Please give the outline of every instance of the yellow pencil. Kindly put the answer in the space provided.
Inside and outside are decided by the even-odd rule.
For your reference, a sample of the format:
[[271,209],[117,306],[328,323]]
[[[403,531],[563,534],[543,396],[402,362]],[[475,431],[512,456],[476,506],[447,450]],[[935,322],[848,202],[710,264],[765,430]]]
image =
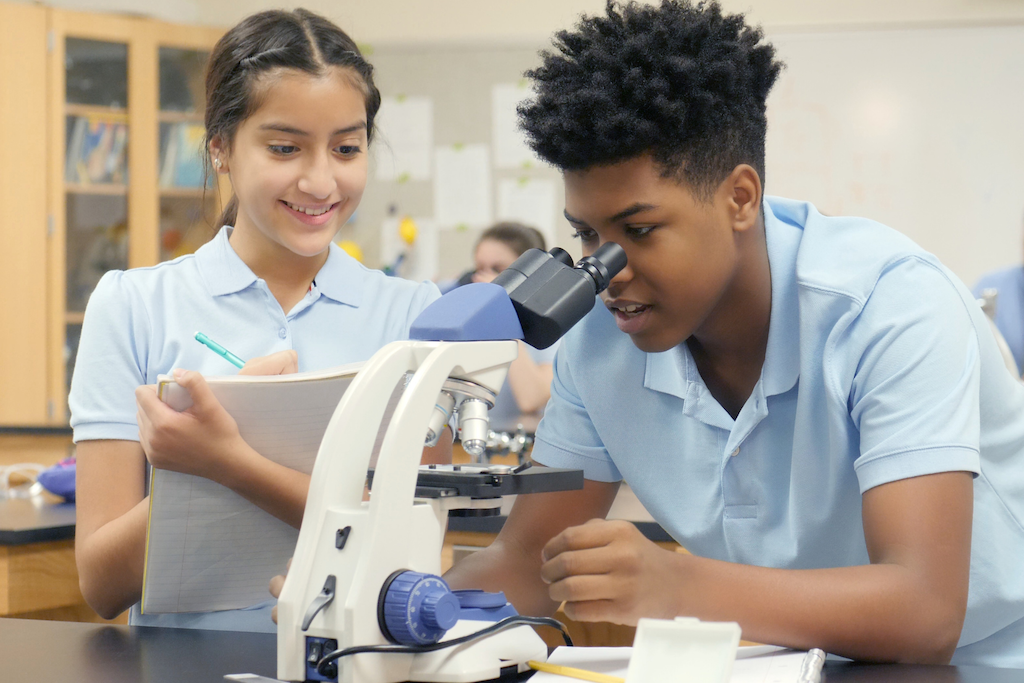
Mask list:
[[599,673],[581,669],[531,660],[527,662],[530,668],[535,670],[597,683],[626,683],[624,678]]

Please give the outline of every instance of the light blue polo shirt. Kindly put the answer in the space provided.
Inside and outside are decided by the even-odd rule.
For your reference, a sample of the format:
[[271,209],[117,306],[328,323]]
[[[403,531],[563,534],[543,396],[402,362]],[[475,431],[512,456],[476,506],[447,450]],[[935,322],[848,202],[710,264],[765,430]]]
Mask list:
[[548,466],[582,468],[590,480],[627,482],[650,513],[676,540],[696,555],[751,565],[795,569],[836,567],[869,564],[861,518],[861,494],[869,488],[900,479],[946,471],[975,472],[972,554],[968,610],[954,663],[1024,668],[1024,387],[1006,370],[984,315],[965,286],[933,257],[898,232],[866,219],[825,217],[809,204],[768,197],[763,207],[772,289],[770,327],[762,375],[734,421],[710,394],[685,343],[663,353],[645,353],[636,348],[601,303],[565,337],[555,363],[552,397],[538,431],[532,458]]
[[[105,273],[88,302],[69,398],[75,442],[98,439],[139,440],[134,390],[138,385],[155,383],[158,376],[179,367],[211,375],[236,374],[236,368],[193,339],[199,330],[245,360],[292,348],[297,352],[300,372],[366,360],[391,341],[407,339],[411,322],[440,294],[433,283],[414,283],[365,268],[334,244],[307,295],[286,314],[263,281],[239,258],[228,241],[231,229],[226,227],[196,252],[152,267]],[[240,630],[274,631],[267,603],[254,610],[196,614],[139,615],[133,606],[130,618],[132,624]]]

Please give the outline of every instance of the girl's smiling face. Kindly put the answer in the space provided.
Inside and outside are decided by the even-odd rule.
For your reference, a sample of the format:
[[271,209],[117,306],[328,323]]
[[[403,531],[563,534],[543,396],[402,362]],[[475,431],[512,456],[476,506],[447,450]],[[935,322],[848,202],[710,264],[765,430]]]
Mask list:
[[663,352],[687,340],[692,335],[725,338],[743,328],[747,297],[744,267],[752,257],[746,236],[759,217],[760,184],[755,171],[748,166],[739,166],[707,202],[697,197],[684,182],[662,176],[661,169],[648,155],[618,163],[565,173],[565,213],[587,256],[605,241],[616,241],[626,252],[629,264],[615,277],[601,298],[614,315],[620,330],[628,334],[636,346],[646,352]]
[[368,163],[367,148],[366,100],[354,74],[345,68],[333,67],[320,77],[293,69],[278,69],[261,76],[257,110],[240,124],[228,149],[216,138],[211,144],[211,152],[222,164],[220,171],[229,173],[238,204],[238,212],[231,244],[268,257],[293,255],[306,258],[324,255],[332,240],[357,207],[366,184]]

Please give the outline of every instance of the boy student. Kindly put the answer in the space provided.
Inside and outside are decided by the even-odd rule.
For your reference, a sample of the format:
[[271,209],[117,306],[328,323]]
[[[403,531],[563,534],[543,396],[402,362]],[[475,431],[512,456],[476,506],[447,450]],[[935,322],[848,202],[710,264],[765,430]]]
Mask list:
[[[563,601],[570,618],[634,624],[641,617],[737,620],[746,639],[800,648],[818,647],[854,659],[1024,667],[1024,388],[1005,369],[982,313],[968,290],[932,256],[898,233],[866,219],[825,217],[808,203],[764,197],[765,99],[782,66],[760,32],[716,4],[665,0],[658,6],[614,5],[557,36],[556,49],[531,73],[538,96],[519,111],[534,151],[564,172],[566,215],[587,254],[608,240],[621,244],[629,260],[592,312],[564,338],[556,361],[552,393],[532,456],[546,466],[583,468],[584,490],[522,497],[493,545],[452,569],[451,585],[505,590],[521,613],[549,614]],[[603,520],[623,479],[655,518],[693,555],[669,552],[646,540],[631,524]]]

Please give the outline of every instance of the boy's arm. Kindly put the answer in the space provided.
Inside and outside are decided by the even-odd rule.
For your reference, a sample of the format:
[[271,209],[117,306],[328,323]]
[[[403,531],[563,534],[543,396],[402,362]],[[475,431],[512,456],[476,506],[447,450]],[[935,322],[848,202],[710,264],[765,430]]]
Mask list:
[[451,569],[445,577],[453,589],[472,588],[503,592],[519,613],[536,616],[548,616],[554,613],[560,603],[549,598],[547,585],[541,580],[541,552],[547,542],[566,528],[582,524],[594,518],[604,519],[611,506],[619,487],[619,482],[609,483],[586,480],[583,490],[519,496],[497,538],[488,548],[474,553]]
[[569,529],[552,540],[544,550],[546,560],[541,571],[554,600],[566,600],[566,615],[578,620],[635,624],[639,617],[693,616],[712,621],[738,621],[745,639],[804,649],[816,647],[847,657],[864,660],[933,663],[948,663],[958,642],[966,610],[969,574],[973,496],[972,474],[966,472],[947,472],[891,482],[868,490],[863,497],[863,523],[871,564],[857,567],[801,570],[772,569],[718,561],[665,551],[642,537],[631,525],[606,521]]

